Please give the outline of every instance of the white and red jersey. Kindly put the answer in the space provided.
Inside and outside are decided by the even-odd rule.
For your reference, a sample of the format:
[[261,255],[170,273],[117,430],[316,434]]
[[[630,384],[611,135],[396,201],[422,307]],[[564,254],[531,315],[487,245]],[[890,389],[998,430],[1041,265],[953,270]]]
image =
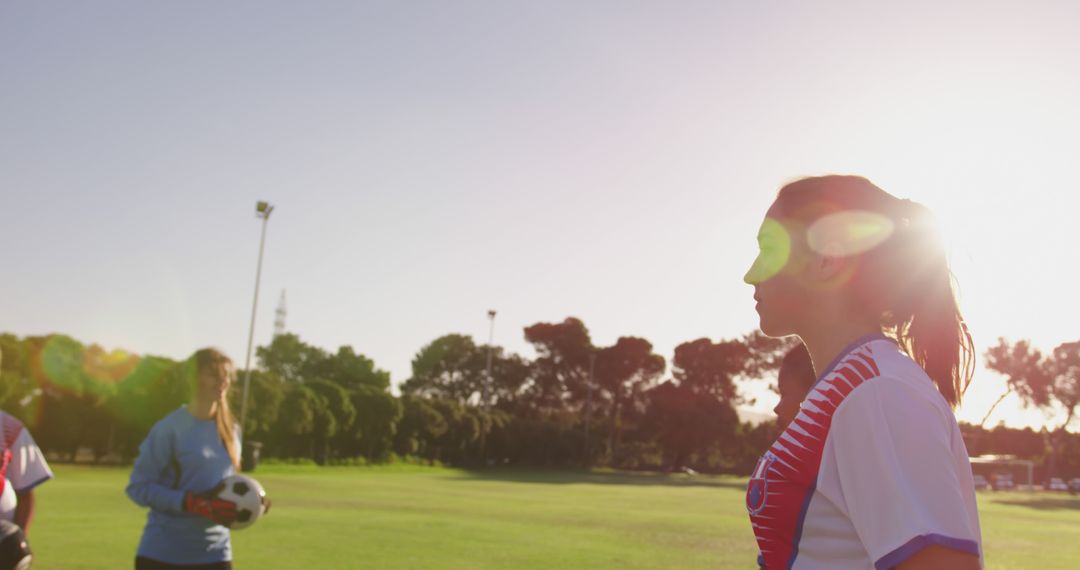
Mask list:
[[0,482],[3,488],[0,492],[0,519],[13,521],[17,502],[17,494],[22,493],[52,478],[52,473],[40,450],[35,443],[29,432],[17,418],[0,411],[0,429],[2,429],[2,442],[3,448],[0,452],[0,472],[3,476]]
[[872,335],[853,344],[828,367],[805,399],[798,415],[759,461],[749,483],[746,502],[760,552],[759,564],[768,569],[885,569],[894,567],[931,544],[982,556],[981,537],[972,474],[965,446],[952,410],[923,370],[884,335]]

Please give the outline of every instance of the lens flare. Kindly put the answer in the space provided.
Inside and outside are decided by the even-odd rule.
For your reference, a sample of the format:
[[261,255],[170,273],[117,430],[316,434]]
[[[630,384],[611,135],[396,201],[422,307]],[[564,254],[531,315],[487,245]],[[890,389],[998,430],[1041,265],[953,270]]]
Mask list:
[[184,365],[164,358],[139,356],[122,350],[108,352],[96,345],[84,347],[72,338],[61,335],[53,335],[31,349],[34,381],[40,387],[38,396],[51,394],[50,398],[34,397],[27,407],[33,418],[32,424],[39,427],[43,421],[60,421],[61,408],[47,410],[46,399],[77,398],[96,407],[119,422],[147,427],[177,405],[185,400],[188,388],[184,373]]
[[862,254],[881,244],[893,234],[896,225],[888,218],[876,213],[864,211],[844,211],[823,216],[813,223],[807,231],[807,245],[813,251],[822,255],[844,257]]
[[96,345],[92,345],[83,352],[82,361],[83,372],[93,383],[115,385],[131,374],[139,362],[139,357],[123,350],[116,350],[108,352]]
[[184,365],[161,357],[148,356],[139,359],[133,370],[118,383],[116,397],[110,400],[109,411],[114,418],[123,422],[141,426],[148,426],[186,400],[187,381],[183,374]]
[[787,265],[791,254],[791,236],[780,221],[766,217],[758,233],[759,253],[745,278],[748,283],[753,284],[764,282],[776,275]]
[[39,367],[38,382],[44,388],[55,389],[71,395],[81,396],[83,392],[82,369],[82,346],[75,340],[62,335],[54,335],[47,339],[40,351],[37,360]]

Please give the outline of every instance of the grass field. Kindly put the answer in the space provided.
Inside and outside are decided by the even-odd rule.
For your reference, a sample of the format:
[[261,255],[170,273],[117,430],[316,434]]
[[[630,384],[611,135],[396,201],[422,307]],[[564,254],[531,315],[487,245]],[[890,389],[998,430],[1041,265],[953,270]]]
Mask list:
[[[404,466],[353,468],[321,468],[298,466],[262,466],[257,475],[274,499],[274,512],[252,529],[233,533],[237,570],[351,568],[394,569],[557,569],[754,568],[755,549],[743,506],[744,479],[705,477],[690,478],[622,473],[586,473],[523,471],[466,472],[458,470]],[[37,559],[36,569],[131,569],[145,514],[122,493],[129,472],[125,469],[59,465],[56,479],[39,488],[37,517],[30,535]],[[980,504],[988,568],[1080,568],[1080,498],[1040,493],[981,494]]]

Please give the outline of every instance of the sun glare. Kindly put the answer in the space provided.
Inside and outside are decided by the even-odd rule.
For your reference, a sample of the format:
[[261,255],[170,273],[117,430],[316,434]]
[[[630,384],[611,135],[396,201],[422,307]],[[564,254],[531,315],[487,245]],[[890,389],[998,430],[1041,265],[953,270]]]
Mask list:
[[[1003,377],[983,367],[985,350],[1001,337],[1013,341],[1028,339],[1045,354],[1060,343],[1076,339],[1079,334],[1073,330],[1078,315],[1075,307],[1062,301],[1071,298],[1070,285],[1080,281],[1080,271],[1074,263],[1062,263],[1059,249],[1074,241],[1065,212],[1080,207],[1080,200],[1071,195],[1062,195],[1051,189],[1065,187],[1065,178],[1056,183],[1020,185],[1008,178],[993,180],[986,174],[965,184],[938,188],[914,199],[923,202],[934,212],[957,284],[957,294],[961,309],[975,339],[977,364],[973,382],[958,412],[960,419],[974,423],[985,421],[988,428],[1002,422],[1015,427],[1057,426],[1063,419],[1058,412],[1024,407],[1016,395],[1008,395],[995,408],[995,403],[1007,390]],[[1036,163],[1037,155],[1027,159]]]

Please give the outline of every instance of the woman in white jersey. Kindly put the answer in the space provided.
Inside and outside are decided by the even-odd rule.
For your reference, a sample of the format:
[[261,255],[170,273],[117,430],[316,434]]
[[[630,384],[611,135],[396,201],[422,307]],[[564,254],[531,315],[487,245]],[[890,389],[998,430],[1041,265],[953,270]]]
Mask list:
[[808,348],[818,378],[795,417],[760,460],[748,485],[747,506],[759,548],[759,565],[769,569],[977,569],[982,563],[981,539],[970,465],[953,412],[970,380],[974,362],[973,344],[956,302],[946,256],[933,230],[929,212],[921,205],[894,197],[859,176],[825,176],[799,180],[783,187],[766,215],[758,236],[760,253],[744,279],[754,287],[762,332],[772,337],[798,335]]

